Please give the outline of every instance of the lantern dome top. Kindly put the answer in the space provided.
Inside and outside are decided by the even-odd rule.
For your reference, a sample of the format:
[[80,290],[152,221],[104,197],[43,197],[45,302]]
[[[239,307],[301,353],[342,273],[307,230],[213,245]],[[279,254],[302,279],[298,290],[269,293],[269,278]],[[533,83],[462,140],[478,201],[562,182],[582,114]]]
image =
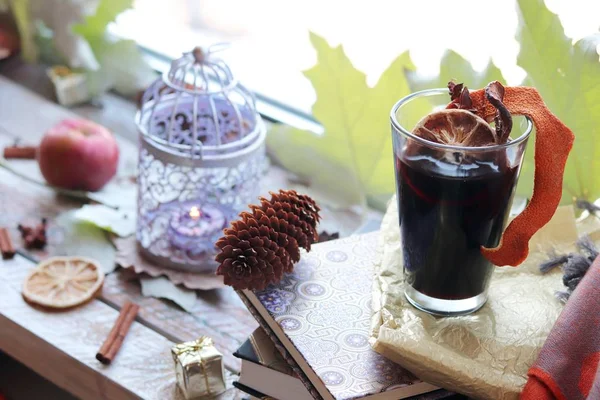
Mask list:
[[206,50],[200,47],[196,47],[191,51],[183,54],[182,57],[173,61],[167,74],[163,78],[165,82],[174,89],[194,93],[218,93],[232,89],[238,84],[227,64],[222,60],[215,57],[214,54],[221,46],[215,45]]
[[210,161],[226,158],[230,159],[250,152],[264,142],[265,137],[264,126],[257,111],[253,94],[236,80],[228,65],[214,54],[223,49],[222,43],[206,48],[197,47],[172,62],[171,67],[144,92],[136,120],[139,129],[144,138],[161,150],[172,154],[197,160]]

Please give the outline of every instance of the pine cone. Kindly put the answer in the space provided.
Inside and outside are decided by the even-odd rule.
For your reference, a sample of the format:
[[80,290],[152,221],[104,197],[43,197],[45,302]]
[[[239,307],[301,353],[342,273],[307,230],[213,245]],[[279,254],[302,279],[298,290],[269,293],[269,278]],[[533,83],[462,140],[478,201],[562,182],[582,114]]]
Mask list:
[[271,199],[260,198],[260,205],[249,205],[252,213],[244,212],[240,214],[241,219],[231,223],[231,227],[224,230],[224,236],[217,241],[216,246],[222,251],[215,257],[218,263],[217,274],[224,276],[225,283],[237,289],[261,290],[271,283],[275,283],[281,280],[284,272],[292,272],[294,263],[300,260],[300,246],[310,252],[311,245],[318,240],[316,227],[320,219],[319,208],[311,198],[293,191],[280,190],[279,193],[271,193]]
[[[288,234],[295,238],[299,246],[308,250],[310,250],[310,244],[315,241],[315,236],[316,232],[314,228],[305,221],[301,220],[299,216],[300,212],[291,205],[287,203],[281,203],[279,202],[273,203],[263,198],[261,201],[261,206],[250,206],[255,216],[259,219],[265,216],[270,219],[275,217],[280,221],[286,222],[285,229]],[[287,226],[291,224],[291,228]]]
[[305,195],[301,195],[293,190],[286,191],[280,190],[279,193],[270,193],[272,197],[271,200],[272,203],[287,203],[296,207],[299,211],[298,216],[303,220],[310,224],[315,230],[320,218],[319,213],[320,209],[314,201],[313,199]]
[[263,289],[270,283],[280,281],[289,261],[284,249],[266,237],[253,236],[249,227],[243,221],[236,221],[232,223],[232,228],[225,229],[225,236],[217,241],[216,246],[222,250],[216,257],[216,261],[220,263],[216,273],[224,276],[224,283],[238,289],[244,289],[248,288]]
[[[300,257],[299,244],[294,238],[285,232],[279,220],[275,220],[271,221],[264,213],[258,216],[244,212],[240,214],[240,215],[245,223],[252,226],[252,232],[257,228],[260,237],[267,238],[285,251],[285,260],[284,265],[286,268],[286,272],[290,272],[293,268],[293,262],[299,261]],[[272,222],[274,227],[270,226]],[[285,228],[289,228],[287,224]]]

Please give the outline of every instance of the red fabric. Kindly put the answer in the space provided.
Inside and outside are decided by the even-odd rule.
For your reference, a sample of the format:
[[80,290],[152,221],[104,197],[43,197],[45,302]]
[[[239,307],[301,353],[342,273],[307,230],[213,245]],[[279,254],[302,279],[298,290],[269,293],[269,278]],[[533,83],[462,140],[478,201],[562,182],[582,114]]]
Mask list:
[[556,383],[555,383],[550,375],[544,371],[533,366],[528,373],[529,378],[522,394],[521,398],[525,399],[538,400],[554,399],[561,400],[567,400]]
[[553,328],[540,353],[536,362],[530,369],[528,373],[529,379],[521,395],[521,400],[600,400],[600,372],[598,368],[600,360],[600,255],[594,262],[571,296]]
[[600,352],[595,352],[586,358],[583,363],[579,381],[578,385],[579,389],[584,396],[588,396],[594,382],[594,380],[599,363],[600,359]]

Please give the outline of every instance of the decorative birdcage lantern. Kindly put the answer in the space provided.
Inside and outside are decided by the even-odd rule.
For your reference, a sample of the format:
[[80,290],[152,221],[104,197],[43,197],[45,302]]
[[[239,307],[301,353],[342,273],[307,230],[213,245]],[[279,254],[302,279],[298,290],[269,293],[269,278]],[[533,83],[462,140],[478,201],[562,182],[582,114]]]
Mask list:
[[222,60],[214,58],[214,51],[197,48],[172,62],[170,70],[148,88],[144,94],[136,120],[140,134],[140,147],[138,173],[138,208],[137,235],[138,249],[145,258],[159,265],[192,272],[204,272],[216,268],[214,243],[222,235],[222,231],[237,214],[258,196],[259,182],[265,160],[265,127],[256,110],[254,97],[251,92],[235,80],[228,66]]

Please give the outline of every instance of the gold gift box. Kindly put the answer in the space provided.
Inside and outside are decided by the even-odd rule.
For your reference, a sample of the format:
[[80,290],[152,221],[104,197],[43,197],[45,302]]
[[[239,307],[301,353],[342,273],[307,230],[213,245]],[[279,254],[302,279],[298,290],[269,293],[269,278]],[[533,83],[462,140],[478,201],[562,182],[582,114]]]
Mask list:
[[175,345],[171,350],[175,366],[177,382],[186,399],[193,399],[205,396],[215,396],[225,391],[226,387],[222,355],[214,346],[212,339],[206,337],[202,337],[196,340]]

